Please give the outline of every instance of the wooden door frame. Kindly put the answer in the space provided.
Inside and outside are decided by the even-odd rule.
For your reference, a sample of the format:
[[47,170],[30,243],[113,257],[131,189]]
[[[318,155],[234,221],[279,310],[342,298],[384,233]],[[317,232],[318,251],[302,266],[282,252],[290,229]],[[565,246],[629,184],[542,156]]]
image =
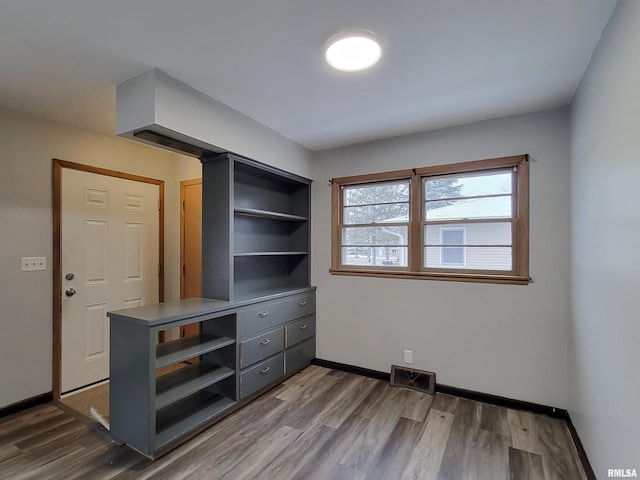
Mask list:
[[180,273],[180,298],[184,300],[185,292],[185,284],[184,280],[185,270],[184,271],[185,263],[185,187],[188,186],[202,184],[202,178],[196,178],[194,179],[180,181]]
[[61,395],[62,345],[62,280],[61,249],[62,237],[61,225],[62,213],[62,172],[63,168],[155,185],[159,186],[159,253],[158,302],[164,302],[164,224],[165,196],[164,181],[147,177],[57,159],[53,159],[53,221],[52,286],[52,301],[52,333],[53,337],[52,360],[52,385],[53,397],[56,401]]

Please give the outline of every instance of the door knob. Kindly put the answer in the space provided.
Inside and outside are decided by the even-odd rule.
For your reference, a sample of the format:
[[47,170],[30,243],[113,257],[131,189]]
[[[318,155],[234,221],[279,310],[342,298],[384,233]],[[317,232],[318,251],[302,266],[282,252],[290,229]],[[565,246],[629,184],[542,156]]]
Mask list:
[[72,273],[68,273],[65,275],[65,279],[69,281],[73,280],[75,277],[76,276]]
[[76,293],[75,289],[71,288],[67,288],[65,291],[65,295],[68,297],[71,297],[76,294]]

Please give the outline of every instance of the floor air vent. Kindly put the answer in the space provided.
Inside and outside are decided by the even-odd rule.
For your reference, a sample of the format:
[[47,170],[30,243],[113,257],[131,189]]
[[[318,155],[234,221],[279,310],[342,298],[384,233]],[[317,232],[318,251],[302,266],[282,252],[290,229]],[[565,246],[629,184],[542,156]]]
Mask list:
[[391,386],[405,387],[433,395],[435,392],[436,376],[434,372],[412,369],[400,366],[392,365],[391,370]]

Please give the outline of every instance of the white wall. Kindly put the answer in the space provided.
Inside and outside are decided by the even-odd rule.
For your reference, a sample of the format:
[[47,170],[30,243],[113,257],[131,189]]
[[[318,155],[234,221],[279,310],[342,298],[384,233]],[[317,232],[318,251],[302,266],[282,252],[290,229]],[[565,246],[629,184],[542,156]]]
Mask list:
[[638,183],[640,176],[640,1],[620,1],[604,32],[572,105],[572,150],[571,173],[572,229],[571,243],[572,307],[573,312],[570,381],[570,413],[598,478],[606,478],[609,468],[634,468],[640,472],[640,381],[637,373],[640,363],[640,316],[637,297],[640,291],[640,210],[638,196]]
[[[55,123],[28,117],[0,108],[0,225],[2,229],[0,251],[0,403],[2,407],[51,390],[52,362],[52,271],[52,159],[56,158],[165,180],[165,299],[179,299],[179,183],[181,179],[200,176],[200,162],[195,159],[170,153],[117,138],[111,138]],[[20,256],[47,256],[49,270],[42,272],[20,272]]]
[[[568,342],[569,171],[568,110],[562,109],[495,120],[321,152],[316,155],[312,200],[312,280],[318,287],[318,318],[317,357],[386,372],[392,364],[402,364],[404,349],[413,350],[414,367],[435,371],[439,383],[563,408],[567,406],[568,356],[566,350]],[[327,273],[330,263],[330,191],[328,179],[335,177],[520,154],[531,154],[530,249],[531,274],[535,283],[525,286],[334,276]]]

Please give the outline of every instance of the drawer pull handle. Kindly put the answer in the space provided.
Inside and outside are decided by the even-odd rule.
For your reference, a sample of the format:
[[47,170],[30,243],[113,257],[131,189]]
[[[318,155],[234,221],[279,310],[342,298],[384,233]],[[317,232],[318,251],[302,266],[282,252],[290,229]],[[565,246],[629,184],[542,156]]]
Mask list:
[[260,342],[260,345],[265,346],[269,344],[270,343],[270,339],[266,339],[266,340]]
[[260,312],[259,315],[261,318],[265,318],[269,315],[269,311],[264,311],[266,312]]
[[299,304],[302,308],[303,307],[307,304],[307,301],[300,301]]
[[266,375],[270,370],[270,367],[266,367],[265,369],[260,370],[260,374],[262,375]]
[[300,330],[305,330],[307,328],[307,324],[305,324],[300,326],[299,327]]

